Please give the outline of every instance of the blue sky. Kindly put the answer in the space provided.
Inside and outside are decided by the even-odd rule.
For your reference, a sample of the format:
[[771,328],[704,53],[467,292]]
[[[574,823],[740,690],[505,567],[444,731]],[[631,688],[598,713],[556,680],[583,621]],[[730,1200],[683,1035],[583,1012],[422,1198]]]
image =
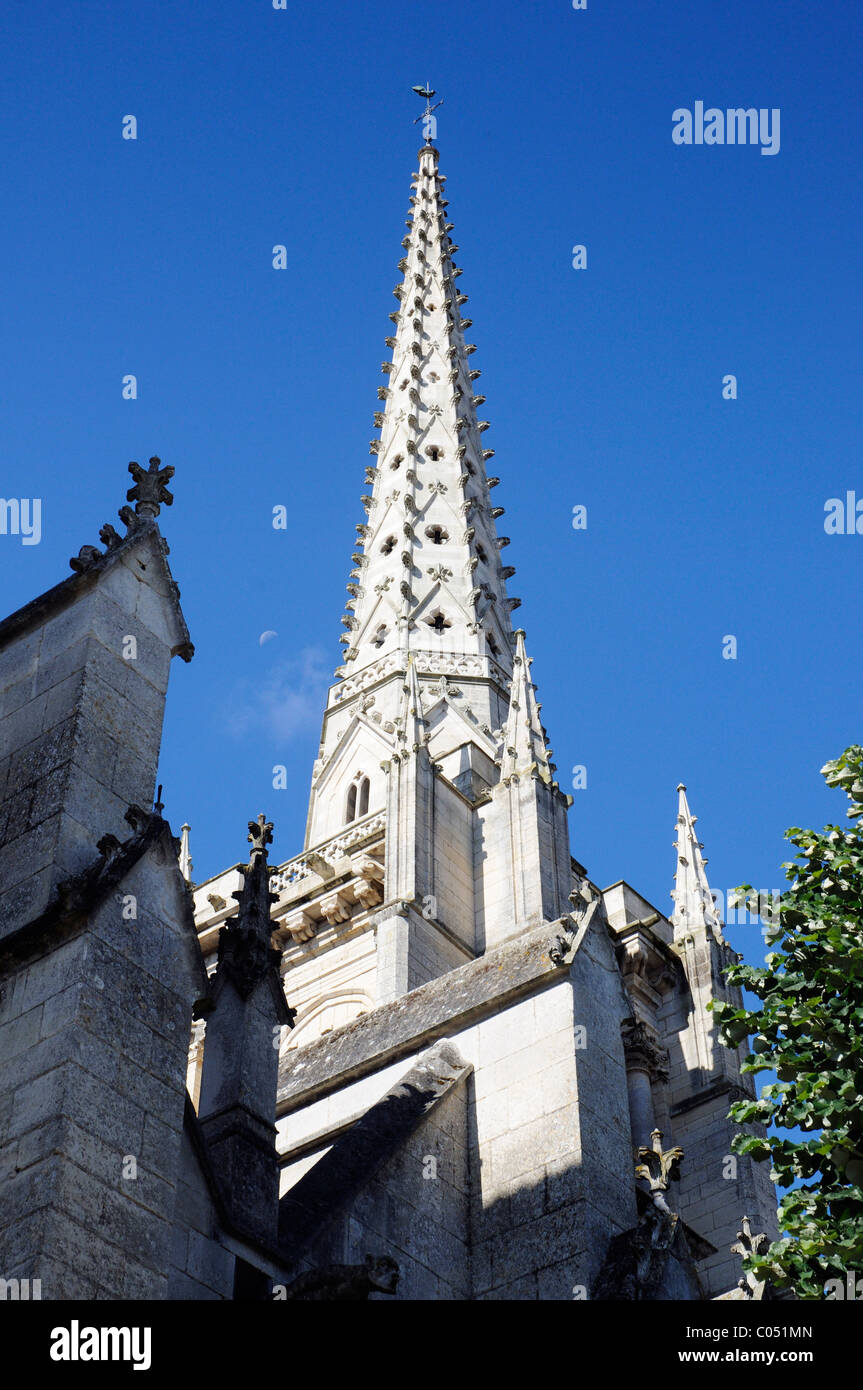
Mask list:
[[[7,348],[0,366],[1,494],[43,498],[43,541],[34,547],[0,536],[0,592],[7,612],[68,574],[67,561],[124,502],[129,458],[174,464],[175,505],[161,516],[197,657],[172,671],[161,772],[171,823],[191,822],[196,879],[245,855],[245,821],[262,809],[276,822],[275,857],[299,851],[325,688],[334,667],[359,502],[419,135],[412,85],[430,79],[443,96],[438,137],[487,406],[516,594],[563,786],[577,763],[589,771],[571,812],[572,850],[601,884],[623,877],[669,911],[677,782],[686,781],[716,887],[782,887],[783,829],[842,818],[843,798],[825,791],[817,770],[860,735],[860,537],[824,534],[824,501],[863,486],[860,463],[859,10],[846,3],[613,4],[472,4],[453,10],[431,3],[238,3],[83,3],[15,8],[4,18],[2,295]],[[672,111],[695,104],[781,109],[781,151],[672,144]],[[731,937],[751,957],[761,950],[752,927]],[[273,244],[289,246],[291,269],[272,270]],[[272,790],[273,764],[288,766],[288,790]],[[588,506],[588,530],[572,531],[573,505]],[[287,532],[270,527],[276,503],[290,510]],[[124,374],[138,376],[138,400],[121,399]],[[573,244],[588,246],[588,269],[572,270]],[[738,376],[739,399],[722,400],[724,374]],[[120,138],[124,115],[137,116],[138,140]],[[738,660],[722,660],[725,635],[737,636]]]

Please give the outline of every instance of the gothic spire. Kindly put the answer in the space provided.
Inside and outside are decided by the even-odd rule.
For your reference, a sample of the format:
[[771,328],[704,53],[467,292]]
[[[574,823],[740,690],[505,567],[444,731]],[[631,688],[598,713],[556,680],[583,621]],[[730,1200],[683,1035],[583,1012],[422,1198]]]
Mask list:
[[346,677],[393,652],[457,653],[482,657],[508,676],[512,657],[511,611],[520,601],[506,597],[506,579],[515,571],[502,565],[500,551],[509,541],[497,534],[496,521],[504,509],[492,506],[491,491],[499,479],[487,477],[485,464],[494,451],[482,447],[488,422],[478,417],[485,398],[473,391],[479,371],[470,367],[474,346],[464,340],[472,321],[461,316],[467,296],[461,292],[444,191],[445,177],[438,174],[438,150],[429,143],[419,151],[419,171],[414,175],[399,283],[395,289],[394,335],[386,340],[392,356],[381,365],[387,381],[377,392],[383,406],[373,419],[381,435],[369,444],[375,462],[367,469],[366,520],[357,527],[358,541],[343,624],[344,664],[336,674]]
[[676,904],[671,918],[677,938],[699,932],[711,932],[717,940],[722,940],[721,922],[711,894],[705,867],[707,861],[702,855],[703,845],[698,839],[695,831],[696,817],[692,815],[687,801],[685,784],[680,784],[677,789],[679,794],[679,805],[676,827],[677,865],[675,875],[675,888],[671,895]]
[[553,766],[550,762],[551,750],[546,747],[545,731],[540,718],[540,706],[536,699],[536,692],[530,676],[531,659],[526,656],[524,631],[520,629],[515,633],[516,645],[513,661],[513,672],[509,710],[503,731],[503,748],[501,764],[502,781],[515,774],[528,773],[549,784],[552,780]]

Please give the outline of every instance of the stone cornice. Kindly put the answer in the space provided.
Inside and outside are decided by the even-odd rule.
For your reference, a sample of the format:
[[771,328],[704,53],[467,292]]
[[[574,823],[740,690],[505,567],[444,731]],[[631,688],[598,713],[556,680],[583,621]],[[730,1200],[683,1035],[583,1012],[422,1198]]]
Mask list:
[[671,1106],[670,1113],[672,1118],[685,1113],[701,1105],[709,1103],[723,1095],[727,1095],[730,1103],[754,1098],[754,1089],[750,1092],[730,1078],[720,1078],[694,1094],[685,1098]]

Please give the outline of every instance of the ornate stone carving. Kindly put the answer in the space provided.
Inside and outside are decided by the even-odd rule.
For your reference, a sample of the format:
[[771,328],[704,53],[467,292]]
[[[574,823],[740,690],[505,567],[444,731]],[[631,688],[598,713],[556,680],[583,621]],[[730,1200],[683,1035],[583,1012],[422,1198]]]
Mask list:
[[[742,1229],[737,1232],[737,1239],[730,1247],[731,1252],[739,1255],[743,1258],[753,1255],[760,1256],[764,1254],[771,1243],[768,1235],[764,1233],[753,1233],[749,1217],[744,1215],[741,1225]],[[746,1273],[738,1282],[737,1286],[745,1299],[760,1300],[764,1298],[766,1290],[766,1283],[758,1279],[754,1273]]]
[[71,569],[77,573],[81,573],[92,567],[94,563],[103,558],[103,553],[96,547],[89,545],[85,545],[81,547],[77,556],[70,558],[69,563]]
[[677,1216],[665,1214],[654,1205],[649,1205],[641,1215],[636,1226],[612,1237],[605,1260],[596,1281],[591,1297],[596,1301],[653,1301],[667,1299],[669,1282],[678,1293],[683,1283],[692,1299],[700,1299],[703,1294],[683,1224]]
[[231,895],[240,903],[238,912],[221,931],[218,946],[216,976],[223,972],[230,978],[241,997],[246,999],[271,970],[278,972],[280,956],[271,946],[270,904],[277,902],[277,895],[269,890],[270,871],[267,862],[267,846],[272,840],[272,824],[261,813],[256,820],[248,822],[249,838],[252,848],[248,865],[242,868],[243,885]]
[[126,492],[127,502],[135,502],[135,513],[139,518],[158,518],[161,505],[171,506],[174,498],[167,486],[175,471],[171,465],[161,467],[161,461],[157,455],[149,459],[149,467],[146,471],[135,461],[129,462],[128,469],[134,480],[134,486]]
[[655,1033],[644,1023],[635,1019],[629,1019],[624,1022],[621,1027],[626,1065],[628,1070],[645,1070],[652,1080],[667,1082],[669,1075],[669,1052],[661,1046]]
[[333,892],[325,895],[319,899],[321,909],[329,925],[333,926],[351,920],[351,904],[338,889]]
[[283,932],[287,932],[296,942],[305,942],[314,938],[320,923],[302,908],[291,912],[281,919],[280,927]]
[[640,1161],[635,1167],[635,1176],[648,1182],[652,1199],[655,1206],[667,1216],[675,1215],[668,1206],[665,1196],[671,1181],[676,1175],[675,1171],[684,1156],[683,1150],[676,1146],[668,1150],[662,1150],[662,1132],[655,1128],[651,1133],[652,1147],[639,1147],[637,1154]]
[[109,523],[105,523],[100,530],[99,537],[103,545],[105,545],[108,551],[115,549],[121,543],[122,539],[113,526]]
[[650,917],[628,922],[616,932],[618,943],[618,961],[628,991],[635,997],[644,996],[649,1003],[652,997],[664,995],[674,984],[677,978],[674,964],[650,929],[660,920],[657,913]]

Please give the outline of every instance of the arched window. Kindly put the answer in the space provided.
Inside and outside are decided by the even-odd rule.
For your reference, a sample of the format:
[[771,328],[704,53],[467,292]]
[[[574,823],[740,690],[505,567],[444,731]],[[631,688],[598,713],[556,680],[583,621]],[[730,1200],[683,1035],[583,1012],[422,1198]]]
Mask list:
[[439,525],[429,525],[425,531],[425,535],[432,543],[437,545],[444,544],[449,538],[448,531]]
[[349,823],[366,815],[369,807],[370,783],[369,777],[359,772],[348,789],[346,803],[346,810],[345,821]]

